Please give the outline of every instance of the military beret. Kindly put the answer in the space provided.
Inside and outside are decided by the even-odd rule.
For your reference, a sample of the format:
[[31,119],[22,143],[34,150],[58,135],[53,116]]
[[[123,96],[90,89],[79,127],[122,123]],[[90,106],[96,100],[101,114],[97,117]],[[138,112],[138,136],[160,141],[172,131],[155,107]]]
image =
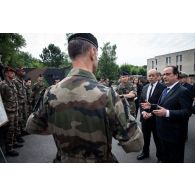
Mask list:
[[97,48],[98,48],[98,42],[96,38],[90,33],[76,33],[72,35],[68,38],[68,43],[72,40],[83,40],[88,42],[92,44]]
[[129,76],[129,73],[124,71],[123,72],[122,71],[120,75],[123,76]]
[[182,72],[179,73],[179,78],[187,78],[188,76],[186,73]]
[[23,70],[25,69],[21,66],[16,68],[16,72]]
[[14,68],[10,67],[11,66],[7,66],[4,68],[4,72],[10,71],[15,72]]

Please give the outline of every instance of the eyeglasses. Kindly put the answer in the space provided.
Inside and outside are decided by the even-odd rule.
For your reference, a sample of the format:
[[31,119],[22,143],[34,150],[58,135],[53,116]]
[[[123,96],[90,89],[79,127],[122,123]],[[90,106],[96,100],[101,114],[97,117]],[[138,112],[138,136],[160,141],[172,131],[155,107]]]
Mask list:
[[164,73],[163,76],[169,76],[174,73]]

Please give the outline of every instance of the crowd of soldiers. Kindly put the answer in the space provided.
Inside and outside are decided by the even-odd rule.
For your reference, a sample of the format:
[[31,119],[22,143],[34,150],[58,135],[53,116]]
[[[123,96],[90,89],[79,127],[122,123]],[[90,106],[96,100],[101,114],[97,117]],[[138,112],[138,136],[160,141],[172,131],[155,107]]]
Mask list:
[[24,147],[24,142],[23,136],[28,135],[25,129],[26,122],[33,109],[41,91],[45,88],[42,75],[39,76],[36,83],[31,87],[31,78],[25,78],[26,73],[23,67],[19,67],[15,69],[10,66],[6,66],[3,70],[2,79],[0,82],[0,92],[7,116],[9,122],[5,126],[1,127],[1,141],[0,143],[5,151],[6,155],[13,156],[17,156],[20,154],[14,149]]

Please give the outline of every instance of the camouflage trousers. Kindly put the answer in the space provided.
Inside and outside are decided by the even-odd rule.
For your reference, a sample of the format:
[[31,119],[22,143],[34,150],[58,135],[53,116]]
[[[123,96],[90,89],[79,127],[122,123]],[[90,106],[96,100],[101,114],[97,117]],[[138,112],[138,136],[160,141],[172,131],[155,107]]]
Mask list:
[[24,103],[19,103],[18,116],[18,122],[16,136],[21,136],[22,131],[25,131],[25,129],[27,118],[27,113],[26,104]]
[[8,119],[9,121],[7,125],[5,135],[6,133],[5,138],[5,143],[7,148],[12,149],[14,144],[16,143],[16,133],[17,129],[16,129],[18,125],[18,114],[13,112],[14,113],[7,113]]
[[26,117],[28,118],[32,112],[32,104],[29,104],[29,102],[26,106]]
[[136,106],[135,101],[128,101],[129,103],[130,108],[130,112],[132,116],[136,117]]

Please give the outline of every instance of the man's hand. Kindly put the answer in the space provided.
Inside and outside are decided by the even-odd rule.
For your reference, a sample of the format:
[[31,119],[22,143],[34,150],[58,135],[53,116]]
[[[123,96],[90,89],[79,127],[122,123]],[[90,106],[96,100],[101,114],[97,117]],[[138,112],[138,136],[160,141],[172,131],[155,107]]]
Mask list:
[[164,108],[160,106],[157,107],[160,109],[156,110],[153,110],[153,113],[157,116],[161,117],[165,117],[166,115],[166,111],[168,111]]
[[142,109],[147,110],[145,109],[150,109],[151,108],[151,104],[146,100],[143,104],[142,102],[141,105]]
[[142,112],[143,117],[145,120],[151,117],[152,115],[152,113],[149,113],[145,111]]

